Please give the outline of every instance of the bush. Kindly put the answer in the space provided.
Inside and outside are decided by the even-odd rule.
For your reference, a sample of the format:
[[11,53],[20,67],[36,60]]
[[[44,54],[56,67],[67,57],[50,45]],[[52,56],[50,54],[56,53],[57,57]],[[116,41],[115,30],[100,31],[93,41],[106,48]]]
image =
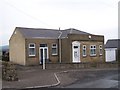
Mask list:
[[3,52],[2,57],[2,61],[9,61],[9,52]]
[[13,63],[9,62],[2,62],[2,79],[5,80],[10,81],[14,81],[18,80],[17,71],[16,73],[15,65]]

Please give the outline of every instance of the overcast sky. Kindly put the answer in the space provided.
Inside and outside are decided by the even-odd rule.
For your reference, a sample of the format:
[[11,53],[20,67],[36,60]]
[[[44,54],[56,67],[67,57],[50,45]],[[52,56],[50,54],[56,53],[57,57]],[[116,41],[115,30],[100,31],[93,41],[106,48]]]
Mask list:
[[17,27],[22,27],[39,28],[43,28],[58,29],[59,27],[62,29],[73,28],[77,29],[90,33],[94,34],[103,35],[105,36],[105,41],[108,39],[113,39],[118,38],[118,1],[120,0],[0,0],[0,38],[2,41],[2,45],[6,45],[9,44],[9,40],[16,26]]

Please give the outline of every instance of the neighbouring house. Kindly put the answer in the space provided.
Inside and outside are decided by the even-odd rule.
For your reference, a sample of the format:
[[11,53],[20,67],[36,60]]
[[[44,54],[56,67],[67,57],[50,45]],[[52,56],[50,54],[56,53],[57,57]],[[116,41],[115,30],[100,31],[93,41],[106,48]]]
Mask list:
[[16,27],[9,41],[10,61],[21,65],[35,65],[42,64],[44,58],[46,61],[44,62],[49,63],[72,63],[89,62],[105,62],[104,45],[104,36],[100,35],[96,35],[81,31],[73,28],[62,30],[36,28],[32,28]]
[[106,61],[106,62],[110,62],[117,61],[119,57],[120,57],[118,53],[119,53],[120,49],[120,39],[111,39],[107,41],[105,45]]

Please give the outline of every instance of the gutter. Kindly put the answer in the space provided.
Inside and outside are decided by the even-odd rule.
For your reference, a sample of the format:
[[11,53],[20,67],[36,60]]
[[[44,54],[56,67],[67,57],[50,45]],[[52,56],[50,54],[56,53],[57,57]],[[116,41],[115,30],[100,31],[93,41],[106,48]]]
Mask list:
[[60,35],[58,36],[59,44],[59,62],[61,63],[62,62],[61,59],[61,38],[62,32],[60,31],[60,27],[59,29]]

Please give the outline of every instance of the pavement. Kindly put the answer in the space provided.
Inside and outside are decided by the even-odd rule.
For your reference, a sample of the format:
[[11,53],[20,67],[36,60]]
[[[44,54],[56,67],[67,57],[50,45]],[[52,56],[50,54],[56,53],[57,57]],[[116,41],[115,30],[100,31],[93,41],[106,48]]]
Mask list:
[[3,81],[2,84],[2,88],[15,88],[19,89],[26,88],[31,88],[46,87],[54,86],[58,84],[59,84],[59,80],[58,82],[55,72],[57,73],[58,70],[44,70],[40,68],[42,67],[38,66],[32,66],[30,67],[26,67],[18,68],[17,71],[18,76],[19,80],[17,81]]
[[[78,70],[69,70],[63,69],[59,70],[53,69],[52,70],[48,69],[43,70],[42,67],[43,66],[31,66],[27,67],[21,66],[17,66],[17,71],[19,80],[17,81],[2,81],[2,88],[15,88],[20,89],[29,88],[33,88],[48,87],[60,87],[60,88],[66,85],[68,85],[75,82],[75,80],[76,82],[78,78],[76,78],[73,76],[77,73],[73,73],[71,77],[70,74],[71,76],[70,72],[72,71],[76,71]],[[91,71],[91,69],[79,69],[78,71],[83,71],[81,72],[87,71]],[[80,76],[79,74],[79,78],[81,78],[84,76],[82,75]]]

